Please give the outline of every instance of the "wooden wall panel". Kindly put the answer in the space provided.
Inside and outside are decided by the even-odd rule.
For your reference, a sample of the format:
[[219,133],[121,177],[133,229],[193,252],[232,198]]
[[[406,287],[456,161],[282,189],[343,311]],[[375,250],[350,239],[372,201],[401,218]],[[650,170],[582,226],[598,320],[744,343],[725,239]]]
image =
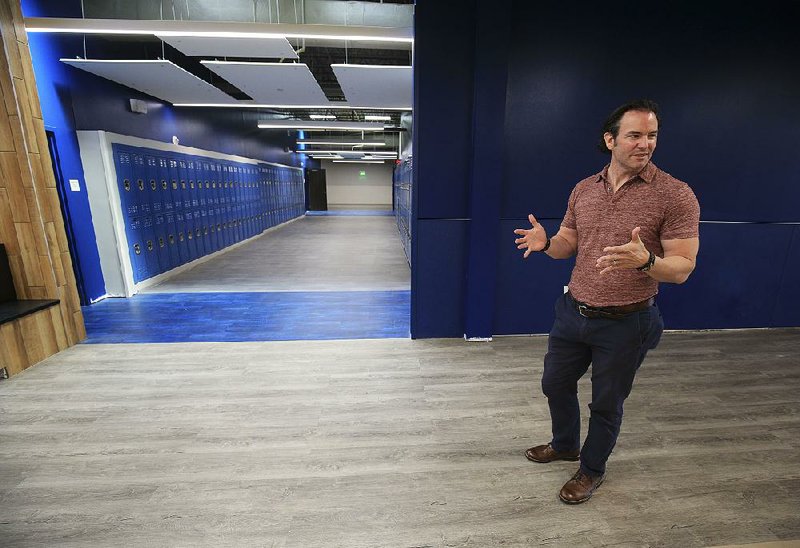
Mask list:
[[27,355],[19,327],[16,323],[7,323],[0,325],[0,360],[2,360],[2,366],[6,368],[9,375],[13,375],[21,371],[30,365],[30,361]]
[[80,342],[86,335],[56,187],[26,33],[18,0],[0,0],[0,90],[2,97],[0,108],[0,242],[6,245],[18,297],[22,299],[60,299],[58,306],[3,325],[0,331],[0,360],[12,375],[58,351]]

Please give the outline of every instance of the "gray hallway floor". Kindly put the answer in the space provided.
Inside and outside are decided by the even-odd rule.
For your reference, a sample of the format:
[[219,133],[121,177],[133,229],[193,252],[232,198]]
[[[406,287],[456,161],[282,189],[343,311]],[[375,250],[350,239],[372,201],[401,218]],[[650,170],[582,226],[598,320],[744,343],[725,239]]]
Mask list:
[[305,217],[270,231],[237,248],[211,259],[148,289],[144,293],[219,292],[300,291],[389,291],[410,289],[410,272],[398,233],[394,216],[333,216],[329,217]]
[[[800,329],[669,333],[644,364],[627,405],[622,435],[610,462],[607,481],[589,503],[572,508],[557,501],[557,491],[575,470],[575,463],[532,464],[524,458],[523,449],[549,439],[548,406],[538,390],[546,337],[500,338],[491,343],[467,343],[461,340],[385,340],[113,345],[78,345],[0,384],[0,544],[4,546],[128,547],[133,546],[419,547],[472,546],[632,546],[696,547],[800,539]],[[584,412],[589,385],[583,380],[581,390]]]

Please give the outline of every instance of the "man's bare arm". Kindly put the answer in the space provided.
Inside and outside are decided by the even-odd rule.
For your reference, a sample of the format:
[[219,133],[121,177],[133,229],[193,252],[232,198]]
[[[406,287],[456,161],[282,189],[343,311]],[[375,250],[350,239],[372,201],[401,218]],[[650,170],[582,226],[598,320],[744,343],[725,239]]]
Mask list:
[[[543,227],[531,213],[528,218],[531,224],[531,229],[515,229],[514,233],[521,237],[514,240],[519,250],[525,250],[523,258],[527,258],[532,252],[538,252],[543,250],[547,243],[547,234]],[[556,235],[550,239],[550,245],[545,253],[552,258],[559,259],[568,258],[574,255],[577,250],[577,231],[573,229],[569,229],[562,226]]]

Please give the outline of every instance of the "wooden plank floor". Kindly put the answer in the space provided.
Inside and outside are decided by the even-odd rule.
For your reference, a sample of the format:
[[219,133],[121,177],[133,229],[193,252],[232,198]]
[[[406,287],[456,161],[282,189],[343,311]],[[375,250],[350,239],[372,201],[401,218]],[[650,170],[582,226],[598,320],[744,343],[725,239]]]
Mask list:
[[[112,547],[147,546],[411,547],[432,546],[643,546],[692,547],[800,540],[800,329],[669,333],[644,364],[627,407],[622,436],[609,465],[608,480],[589,503],[572,508],[557,501],[557,490],[576,468],[574,463],[531,464],[522,450],[549,437],[547,405],[539,390],[545,337],[500,338],[491,343],[469,343],[459,340],[384,340],[126,345],[78,345],[0,384],[0,546]],[[582,403],[587,404],[588,383],[582,382]]]

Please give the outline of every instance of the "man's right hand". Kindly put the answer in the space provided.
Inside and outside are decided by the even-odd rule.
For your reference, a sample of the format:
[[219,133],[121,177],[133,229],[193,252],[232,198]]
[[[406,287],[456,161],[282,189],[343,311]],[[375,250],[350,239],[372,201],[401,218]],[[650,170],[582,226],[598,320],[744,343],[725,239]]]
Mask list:
[[526,258],[533,252],[541,251],[545,246],[547,241],[547,235],[543,227],[531,213],[528,218],[533,228],[527,230],[518,228],[514,230],[514,234],[522,236],[514,241],[519,249],[524,249],[525,251],[523,258]]

